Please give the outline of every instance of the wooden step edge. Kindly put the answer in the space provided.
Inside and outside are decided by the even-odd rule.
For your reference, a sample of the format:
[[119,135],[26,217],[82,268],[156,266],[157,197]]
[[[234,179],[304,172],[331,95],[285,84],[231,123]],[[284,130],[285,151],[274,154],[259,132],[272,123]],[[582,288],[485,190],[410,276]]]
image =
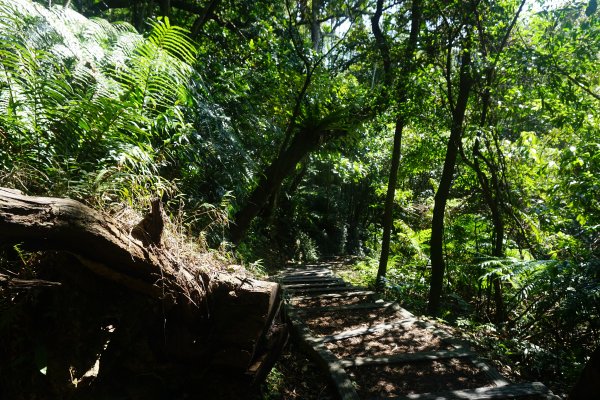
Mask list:
[[340,399],[345,400],[360,400],[358,394],[354,388],[352,381],[336,356],[323,345],[317,338],[313,337],[309,329],[306,325],[293,310],[288,310],[288,317],[291,323],[292,329],[291,328],[292,338],[296,341],[328,376],[330,381],[337,392]]
[[332,271],[307,271],[303,272],[281,272],[274,274],[269,277],[272,279],[299,279],[322,278],[326,278],[335,277]]
[[410,363],[418,361],[431,361],[448,359],[474,357],[475,353],[468,351],[438,350],[440,351],[426,351],[411,353],[404,353],[381,356],[373,357],[357,357],[353,359],[343,359],[340,361],[343,367],[347,368],[352,367],[357,367],[375,365],[384,365],[406,363]]
[[348,305],[334,306],[327,306],[323,307],[319,306],[313,307],[306,307],[298,308],[298,312],[301,314],[313,313],[317,311],[324,312],[348,311],[355,310],[362,310],[386,308],[398,303],[392,302],[382,302],[378,303],[374,302],[369,303],[361,303]]
[[287,269],[281,270],[275,275],[284,276],[290,276],[294,275],[295,276],[318,275],[328,274],[329,275],[333,275],[333,271],[328,268],[324,268],[320,269]]
[[282,278],[275,280],[283,285],[292,284],[309,283],[313,283],[324,282],[322,283],[331,282],[343,282],[343,279],[337,277],[329,276],[325,276],[321,277],[310,277],[288,278]]
[[331,282],[319,282],[297,283],[290,284],[280,283],[280,284],[284,290],[300,290],[312,288],[316,288],[339,287],[350,287],[343,281],[333,281]]
[[294,300],[308,300],[316,298],[326,298],[324,299],[333,298],[339,298],[361,296],[372,296],[376,294],[374,291],[362,290],[356,290],[353,292],[350,291],[341,293],[314,293],[301,296],[299,295],[293,295]]
[[343,400],[360,400],[355,388],[350,377],[340,362],[335,355],[321,345],[317,345],[313,349],[323,361],[322,361],[326,366],[327,371],[331,380],[339,395],[339,398]]
[[[414,324],[428,330],[429,330],[445,342],[452,345],[457,350],[469,349],[470,345],[466,340],[456,338],[452,336],[446,331],[432,322],[419,319],[418,318]],[[476,367],[484,372],[493,382],[495,386],[500,387],[510,384],[497,370],[486,363],[478,356],[474,356],[469,359]]]
[[485,387],[474,389],[467,389],[441,392],[418,394],[410,394],[405,396],[392,398],[395,400],[437,400],[441,399],[448,400],[481,400],[504,399],[517,399],[520,397],[535,395],[539,395],[543,396],[547,399],[558,399],[546,386],[539,382],[529,382],[525,383],[511,384],[500,387]]
[[486,363],[478,356],[470,359],[471,363],[484,372],[493,382],[495,386],[499,387],[506,386],[511,383],[503,377],[497,370]]
[[444,342],[451,345],[456,349],[462,349],[471,347],[471,343],[466,339],[458,338],[453,336],[441,327],[432,322],[419,319],[416,323],[416,325],[422,328],[429,330],[433,334],[437,336]]
[[[306,316],[306,314],[316,314],[320,312],[327,312],[350,311],[376,309],[385,309],[386,312],[389,309],[396,311],[396,321],[400,321],[414,318],[414,315],[400,307],[397,302],[387,302],[382,301],[378,302],[373,302],[345,305],[327,306],[323,307],[319,306],[311,307],[296,307],[297,311],[300,315]],[[389,318],[394,317],[391,314]],[[395,323],[393,321],[387,323]]]
[[416,320],[410,318],[409,319],[405,319],[391,323],[385,323],[372,326],[365,328],[359,328],[346,331],[331,335],[322,336],[317,338],[320,342],[325,343],[346,339],[358,336],[362,336],[382,331],[387,330],[393,329],[399,327],[404,327],[412,325]]
[[319,262],[303,263],[300,262],[296,263],[290,263],[286,264],[285,269],[317,269],[330,268],[331,264],[326,262]]
[[295,284],[297,283],[291,284],[279,283],[283,290],[286,290],[291,293],[301,290],[312,288],[316,288],[339,287],[345,287],[350,288],[352,286],[343,282],[308,282],[310,283]]
[[331,274],[306,274],[304,275],[273,275],[269,276],[269,280],[279,282],[292,281],[301,281],[308,280],[306,281],[317,280],[341,279]]
[[298,289],[290,288],[283,288],[284,292],[294,295],[297,293],[323,294],[342,292],[355,291],[359,288],[353,286],[349,286],[344,284],[345,285],[339,285],[327,287],[309,288],[296,288]]
[[315,280],[326,279],[324,280],[331,279],[337,279],[341,280],[342,278],[338,276],[331,274],[328,273],[324,274],[304,274],[284,275],[276,276],[277,279],[283,281],[296,281],[309,280],[307,281]]

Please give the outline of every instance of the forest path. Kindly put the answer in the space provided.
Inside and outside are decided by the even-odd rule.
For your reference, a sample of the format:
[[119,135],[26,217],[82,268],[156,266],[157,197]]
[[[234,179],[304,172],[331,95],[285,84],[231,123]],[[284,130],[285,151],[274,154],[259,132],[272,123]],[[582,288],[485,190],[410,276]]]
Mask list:
[[293,338],[315,361],[329,377],[340,399],[347,400],[389,398],[398,399],[526,399],[560,399],[540,382],[511,384],[473,352],[466,342],[454,338],[446,331],[432,322],[415,316],[395,303],[389,303],[377,298],[375,293],[349,284],[334,274],[334,263],[322,263],[289,266],[272,278],[282,285],[285,299],[286,315],[291,325]]

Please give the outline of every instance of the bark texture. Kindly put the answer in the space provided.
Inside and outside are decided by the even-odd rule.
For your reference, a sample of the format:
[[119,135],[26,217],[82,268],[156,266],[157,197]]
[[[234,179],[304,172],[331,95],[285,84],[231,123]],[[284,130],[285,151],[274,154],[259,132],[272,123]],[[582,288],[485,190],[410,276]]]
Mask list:
[[[287,336],[286,326],[279,323],[280,294],[278,284],[250,279],[242,275],[207,271],[196,265],[187,265],[165,249],[133,237],[117,221],[71,199],[25,196],[15,190],[0,188],[0,251],[18,243],[20,249],[34,250],[56,255],[55,262],[42,263],[38,268],[42,273],[40,279],[30,280],[15,279],[5,275],[0,276],[0,299],[9,303],[19,296],[3,294],[17,290],[42,290],[53,300],[43,302],[44,313],[86,315],[66,332],[54,333],[42,341],[49,350],[63,348],[51,358],[52,370],[46,377],[56,385],[73,378],[72,366],[86,363],[65,348],[78,346],[93,349],[92,354],[100,354],[100,369],[95,374],[97,382],[106,381],[129,385],[131,381],[122,382],[124,376],[161,376],[155,383],[163,385],[175,377],[191,376],[200,381],[219,369],[234,380],[236,376],[249,385],[257,383],[266,376]],[[3,337],[6,348],[0,345],[0,370],[11,367],[11,353],[10,338]],[[72,298],[75,291],[79,292],[77,301],[68,300],[64,310],[52,308],[57,298]],[[73,335],[75,330],[88,332],[80,335],[76,344],[53,343]],[[74,319],[66,318],[64,323],[46,322],[59,332]],[[86,342],[108,341],[99,348]],[[65,391],[57,390],[52,393],[63,396]],[[81,328],[90,318],[88,329]],[[93,361],[88,354],[86,367]]]
[[284,180],[292,174],[298,164],[312,152],[328,141],[345,135],[347,131],[343,129],[302,129],[295,134],[290,143],[277,157],[265,171],[255,188],[251,193],[244,206],[235,214],[230,231],[230,241],[237,245],[245,236],[252,222],[264,208],[272,197],[280,188]]
[[469,70],[471,62],[468,46],[461,57],[460,75],[458,97],[452,111],[452,122],[441,179],[434,198],[434,203],[430,244],[431,274],[430,290],[428,301],[428,313],[434,316],[438,312],[442,293],[445,268],[445,262],[443,254],[444,219],[445,210],[453,180],[455,167],[463,131],[463,125],[469,97],[473,84],[473,80]]
[[[398,173],[400,162],[403,130],[406,122],[405,112],[401,110],[405,105],[409,96],[408,84],[411,76],[414,72],[415,66],[414,61],[420,29],[422,12],[420,0],[413,0],[411,8],[411,29],[407,45],[403,55],[404,60],[398,74],[399,78],[397,93],[396,119],[391,164],[384,208],[384,213],[382,223],[383,230],[381,251],[376,282],[378,291],[383,289],[390,249],[391,233],[393,222],[393,212]],[[372,29],[383,61],[384,71],[384,81],[386,86],[391,87],[393,82],[392,71],[392,64],[389,47],[388,40],[379,27],[379,20],[382,14],[383,1],[378,0],[376,11],[372,19]]]

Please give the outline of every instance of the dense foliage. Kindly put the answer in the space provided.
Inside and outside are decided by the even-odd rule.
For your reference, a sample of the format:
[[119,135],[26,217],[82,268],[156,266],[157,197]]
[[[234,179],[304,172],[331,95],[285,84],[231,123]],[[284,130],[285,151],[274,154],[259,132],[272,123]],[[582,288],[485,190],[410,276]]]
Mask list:
[[100,207],[126,202],[141,209],[156,193],[165,196],[173,208],[183,205],[187,225],[214,247],[235,243],[239,257],[274,268],[283,260],[311,260],[330,255],[350,254],[361,256],[355,276],[374,285],[381,246],[382,222],[394,138],[399,152],[398,178],[391,180],[392,220],[384,290],[412,307],[429,311],[469,329],[475,338],[496,343],[495,350],[532,377],[569,382],[600,338],[600,80],[599,69],[600,21],[595,2],[568,1],[558,6],[511,1],[466,1],[397,3],[392,1],[209,1],[193,7],[185,1],[60,1],[0,0],[0,184],[33,193],[76,197]]

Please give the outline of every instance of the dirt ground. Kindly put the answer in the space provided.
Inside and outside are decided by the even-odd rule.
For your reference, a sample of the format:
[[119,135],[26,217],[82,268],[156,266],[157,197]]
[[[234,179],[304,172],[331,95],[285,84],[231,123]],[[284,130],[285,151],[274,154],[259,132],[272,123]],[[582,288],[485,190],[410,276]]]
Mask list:
[[367,335],[356,336],[351,338],[326,343],[326,347],[335,354],[339,358],[364,357],[391,355],[405,353],[411,353],[423,351],[450,350],[451,346],[443,342],[440,338],[433,335],[429,330],[417,327],[413,325],[401,326]]
[[357,390],[361,398],[368,398],[372,396],[389,397],[418,393],[422,393],[474,388],[488,386],[494,386],[486,374],[480,371],[468,361],[453,359],[438,361],[421,361],[408,364],[379,366],[374,366],[351,368],[349,373],[357,385]]
[[391,308],[377,309],[355,310],[315,312],[317,313],[309,313],[304,316],[304,319],[309,328],[313,331],[316,336],[323,335],[327,335],[355,329],[373,327],[380,324],[395,322],[399,320],[398,311]]
[[327,307],[331,306],[352,305],[366,303],[372,301],[372,297],[369,295],[360,294],[360,295],[351,296],[353,295],[338,297],[317,297],[306,299],[292,299],[292,305],[299,308],[304,308]]

